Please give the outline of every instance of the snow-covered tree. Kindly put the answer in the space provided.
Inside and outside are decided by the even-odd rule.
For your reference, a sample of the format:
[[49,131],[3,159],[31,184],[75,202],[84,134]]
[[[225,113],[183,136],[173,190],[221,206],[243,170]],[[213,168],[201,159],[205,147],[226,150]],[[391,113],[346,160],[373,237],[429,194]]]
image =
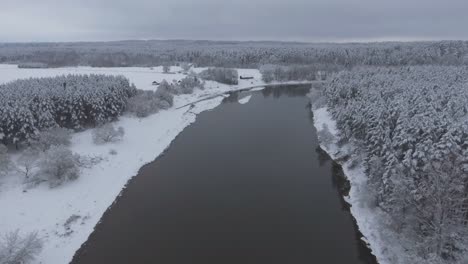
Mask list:
[[170,108],[173,104],[173,101],[174,87],[166,81],[164,79],[158,87],[157,91],[155,92],[155,96],[160,99],[160,109],[166,109]]
[[191,75],[184,78],[177,83],[173,85],[172,84],[173,88],[172,92],[175,94],[189,94],[193,93],[194,89],[198,88],[199,89],[204,89],[204,84],[201,80],[201,79],[194,75]]
[[139,90],[136,96],[129,99],[126,110],[129,113],[133,114],[139,118],[143,118],[158,112],[160,108],[159,98],[156,98],[153,91],[149,91]]
[[68,75],[49,78],[33,78],[15,81],[0,86],[0,128],[1,141],[5,144],[11,144],[34,138],[38,132],[55,127],[74,129],[79,129],[107,122],[116,118],[122,113],[126,106],[128,98],[134,96],[136,92],[135,86],[130,84],[128,80],[121,76],[89,75]]

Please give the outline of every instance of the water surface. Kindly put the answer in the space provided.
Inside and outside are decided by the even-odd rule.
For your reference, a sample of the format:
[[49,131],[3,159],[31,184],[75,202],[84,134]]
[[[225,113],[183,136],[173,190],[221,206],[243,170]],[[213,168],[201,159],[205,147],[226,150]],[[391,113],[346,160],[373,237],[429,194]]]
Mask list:
[[304,86],[269,88],[255,94],[247,105],[237,103],[237,94],[227,98],[221,106],[199,115],[196,122],[184,130],[174,141],[164,155],[152,163],[142,168],[137,176],[133,178],[116,202],[105,214],[88,241],[76,254],[73,263],[78,264],[100,263],[225,264],[237,264],[344,263],[348,264],[375,263],[374,259],[363,245],[348,209],[342,198],[343,181],[340,167],[331,161],[328,156],[319,149],[312,115],[305,95],[310,87]]

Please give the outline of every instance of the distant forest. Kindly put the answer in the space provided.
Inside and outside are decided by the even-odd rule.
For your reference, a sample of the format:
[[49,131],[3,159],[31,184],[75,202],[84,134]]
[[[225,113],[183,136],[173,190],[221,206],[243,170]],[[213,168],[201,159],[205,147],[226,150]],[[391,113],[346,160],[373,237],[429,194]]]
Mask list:
[[149,41],[85,42],[67,43],[6,43],[0,44],[0,63],[41,63],[51,67],[74,66],[116,67],[164,65],[169,63],[174,65],[180,62],[188,62],[200,66],[258,68],[262,65],[268,64],[283,65],[316,65],[325,70],[335,71],[339,69],[351,68],[357,65],[388,66],[437,64],[442,65],[455,65],[468,64],[468,41],[413,42],[404,43],[396,42],[335,44],[330,43],[314,44],[309,43],[263,42],[192,41],[186,40],[151,40]]

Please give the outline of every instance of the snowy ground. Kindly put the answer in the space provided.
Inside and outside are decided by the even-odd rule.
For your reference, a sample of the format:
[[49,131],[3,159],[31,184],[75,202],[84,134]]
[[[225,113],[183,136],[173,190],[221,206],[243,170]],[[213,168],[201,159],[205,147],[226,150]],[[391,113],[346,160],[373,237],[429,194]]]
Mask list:
[[[363,240],[368,246],[376,257],[380,264],[394,264],[407,263],[404,259],[405,251],[400,245],[396,237],[385,224],[387,218],[383,212],[377,208],[369,208],[366,197],[368,197],[367,180],[363,166],[359,165],[350,170],[350,161],[341,163],[344,173],[350,182],[351,187],[349,195],[346,199],[351,206],[350,210],[357,223],[360,231],[364,236]],[[325,124],[329,130],[334,136],[336,141],[338,133],[335,122],[326,107],[318,109],[312,108],[314,119],[314,125],[319,132]],[[333,141],[330,145],[320,142],[321,148],[327,152],[333,160],[337,160],[349,153],[352,146],[346,145],[342,147],[338,147]]]
[[[189,107],[177,108],[205,97],[245,87],[263,85],[259,70],[239,69],[239,75],[253,76],[255,80],[241,80],[238,86],[230,86],[213,82],[207,82],[205,90],[197,90],[191,95],[176,96],[174,107],[142,119],[130,117],[122,117],[114,125],[124,127],[126,133],[123,141],[99,146],[92,143],[91,130],[74,134],[71,147],[72,151],[81,155],[100,157],[104,160],[91,168],[84,168],[79,179],[52,190],[45,184],[26,190],[19,177],[13,173],[0,180],[0,235],[18,229],[23,233],[37,231],[44,240],[44,248],[36,262],[46,264],[62,264],[70,262],[75,252],[87,239],[105,211],[113,202],[125,186],[129,179],[136,175],[139,169],[159,156],[170,144],[173,139],[186,127],[194,122],[198,113],[212,109],[220,104],[224,97],[218,97],[197,103],[189,112]],[[13,65],[0,65],[0,84],[22,78],[54,76],[65,74],[95,74],[124,75],[140,89],[150,90],[157,89],[151,82],[165,79],[169,81],[182,79],[186,76],[180,73],[172,74],[164,74],[161,67],[149,68],[101,68],[81,67],[50,69],[19,69]],[[109,153],[111,149],[117,151],[116,156]],[[180,69],[173,67],[174,72]]]

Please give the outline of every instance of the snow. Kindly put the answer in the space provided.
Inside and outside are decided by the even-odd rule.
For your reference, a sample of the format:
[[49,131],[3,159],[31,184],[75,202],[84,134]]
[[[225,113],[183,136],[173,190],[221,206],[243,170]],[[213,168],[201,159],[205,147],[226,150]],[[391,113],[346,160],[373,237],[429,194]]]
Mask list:
[[[79,179],[51,190],[46,183],[27,190],[14,172],[2,179],[0,186],[0,206],[2,213],[0,220],[0,235],[18,229],[23,233],[37,231],[44,241],[44,248],[35,263],[61,264],[70,262],[74,254],[87,239],[105,211],[111,205],[130,179],[137,174],[142,166],[156,159],[170,144],[181,131],[196,120],[196,114],[212,109],[221,104],[224,97],[220,96],[197,103],[193,108],[189,106],[178,109],[177,108],[203,98],[229,91],[263,84],[259,70],[240,69],[239,74],[254,76],[255,80],[240,80],[236,87],[207,81],[205,90],[197,90],[191,95],[175,96],[174,107],[142,119],[123,116],[114,125],[125,127],[124,141],[102,145],[93,145],[91,129],[73,135],[71,150],[80,155],[103,158],[101,162],[90,168],[83,168]],[[161,67],[149,68],[102,68],[80,67],[49,69],[19,69],[14,65],[0,65],[0,83],[31,77],[48,77],[66,74],[89,74],[96,73],[113,75],[120,74],[125,76],[140,89],[153,90],[157,87],[152,85],[152,81],[179,80],[186,76],[182,74],[163,74]],[[80,217],[68,225],[70,229],[66,228],[65,224],[69,218],[76,215]],[[111,155],[109,150],[115,150],[117,154]],[[171,70],[178,70],[175,66]],[[197,72],[204,69],[198,68]]]
[[250,90],[251,92],[260,91],[265,89],[265,87],[256,87],[258,88],[254,88]]
[[249,102],[252,96],[253,95],[249,95],[247,96],[246,96],[238,100],[239,103],[241,104],[245,104]]
[[[362,239],[367,245],[380,264],[392,264],[399,263],[399,256],[404,256],[404,250],[399,244],[394,236],[389,232],[384,232],[389,228],[384,225],[386,217],[384,213],[377,208],[370,208],[365,204],[365,200],[367,187],[367,178],[363,166],[359,165],[351,169],[349,161],[341,163],[343,171],[350,183],[351,187],[348,197],[344,197],[351,206],[350,211],[355,219],[360,231],[364,236]],[[331,134],[337,138],[338,132],[335,121],[326,107],[314,109],[312,105],[312,110],[314,117],[314,125],[317,131],[322,130],[324,124],[327,126]],[[352,146],[348,145],[340,147],[334,142],[327,145],[320,142],[320,147],[328,153],[333,160],[339,160],[345,153],[349,153]]]

